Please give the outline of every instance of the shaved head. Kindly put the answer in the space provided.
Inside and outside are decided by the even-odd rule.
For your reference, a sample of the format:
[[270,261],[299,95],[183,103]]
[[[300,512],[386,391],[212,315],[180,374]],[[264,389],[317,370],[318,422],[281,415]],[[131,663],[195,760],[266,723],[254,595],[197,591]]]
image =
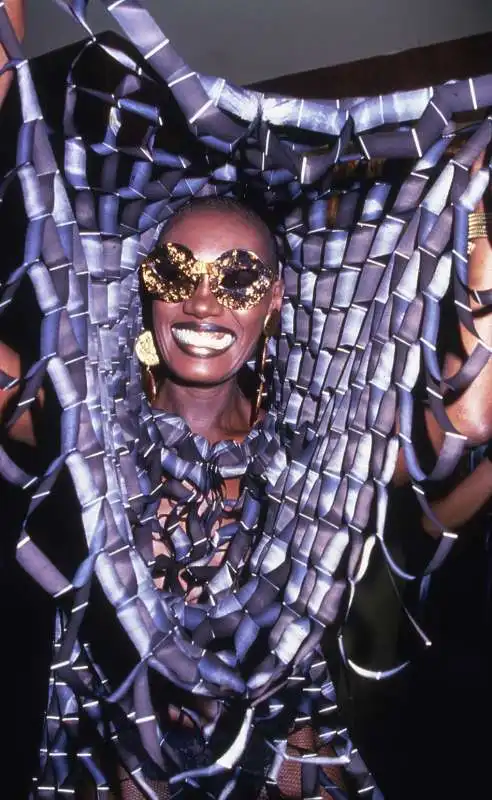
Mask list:
[[262,242],[262,251],[261,255],[265,260],[265,262],[277,267],[279,259],[277,244],[273,233],[262,217],[246,205],[233,198],[227,197],[215,197],[196,198],[181,207],[173,216],[166,225],[162,233],[162,239],[169,241],[172,237],[172,231],[186,219],[192,216],[204,215],[208,216],[214,214],[218,220],[222,214],[232,221],[235,217],[240,222],[253,228]]

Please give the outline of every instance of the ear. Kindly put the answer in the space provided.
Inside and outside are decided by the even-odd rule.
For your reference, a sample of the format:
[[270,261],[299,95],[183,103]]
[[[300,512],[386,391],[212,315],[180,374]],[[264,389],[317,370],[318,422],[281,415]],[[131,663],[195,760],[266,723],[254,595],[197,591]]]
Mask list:
[[269,310],[269,312],[276,311],[280,312],[282,306],[284,291],[284,282],[279,279],[272,286],[272,295]]

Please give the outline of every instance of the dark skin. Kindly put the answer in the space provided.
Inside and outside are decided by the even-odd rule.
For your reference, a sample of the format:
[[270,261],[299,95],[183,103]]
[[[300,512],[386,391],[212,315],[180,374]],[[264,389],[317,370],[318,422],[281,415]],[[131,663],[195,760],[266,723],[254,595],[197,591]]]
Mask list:
[[[490,400],[492,384],[492,357],[466,390],[446,408],[449,419],[457,432],[467,437],[468,445],[475,446],[487,443],[492,437],[492,404]],[[488,290],[492,284],[492,244],[490,236],[475,240],[468,262],[468,280],[470,288],[480,291]],[[476,336],[459,323],[459,336],[461,343],[461,353],[447,353],[444,358],[443,371],[444,379],[456,374],[462,366],[464,359],[472,353],[477,343]],[[470,306],[474,315],[474,322],[477,332],[488,347],[492,349],[492,313],[483,313],[483,308],[470,296]],[[426,409],[425,420],[428,435],[436,454],[440,451],[445,435],[432,413]],[[393,478],[394,485],[402,485],[408,482],[409,477],[403,450],[400,450]],[[490,183],[475,211],[491,211],[491,188]],[[483,151],[472,166],[471,172],[474,176],[487,162]]]
[[[12,23],[17,36],[22,39],[24,32],[24,9],[25,7],[24,0],[5,0],[5,7]],[[11,85],[13,76],[11,72],[7,72],[0,76],[0,107]],[[3,67],[7,60],[7,55],[0,45],[0,68]]]
[[[209,288],[209,277],[205,276],[192,296],[183,302],[173,303],[156,300],[152,302],[153,333],[157,348],[168,373],[159,386],[153,404],[155,408],[178,414],[185,419],[193,432],[204,436],[211,442],[244,439],[251,427],[252,406],[238,386],[238,374],[244,364],[255,352],[262,336],[265,319],[272,313],[280,310],[283,292],[283,282],[277,279],[257,305],[245,310],[231,310],[220,304]],[[252,250],[266,265],[272,258],[269,234],[233,210],[198,208],[177,217],[166,229],[162,241],[186,245],[198,260],[209,262],[230,249]],[[183,347],[172,334],[175,325],[191,329],[206,345],[210,326],[220,329],[218,344],[225,344],[220,351],[205,347]],[[240,480],[226,480],[226,495],[234,501],[239,495]],[[164,542],[155,542],[155,554],[170,553]],[[171,509],[167,500],[162,500],[158,515],[167,515]],[[200,590],[189,595],[190,602],[199,598]],[[223,557],[221,552],[217,557],[219,564]]]
[[[205,276],[190,299],[180,303],[168,303],[158,300],[154,301],[152,309],[154,337],[162,359],[171,372],[159,387],[153,406],[178,414],[184,418],[194,432],[205,436],[212,442],[228,439],[242,439],[248,434],[251,421],[251,405],[238,388],[237,376],[244,363],[254,354],[262,334],[264,323],[270,313],[281,310],[283,283],[277,280],[256,306],[247,310],[231,310],[220,304],[209,289],[209,277]],[[185,245],[191,249],[196,258],[205,261],[214,261],[221,253],[235,248],[253,251],[266,264],[271,257],[269,240],[252,222],[231,211],[202,209],[181,216],[165,230],[164,241]],[[199,334],[202,325],[212,325],[228,331],[235,340],[224,352],[207,350],[201,355],[191,350],[183,351],[172,336],[173,324],[189,325]]]

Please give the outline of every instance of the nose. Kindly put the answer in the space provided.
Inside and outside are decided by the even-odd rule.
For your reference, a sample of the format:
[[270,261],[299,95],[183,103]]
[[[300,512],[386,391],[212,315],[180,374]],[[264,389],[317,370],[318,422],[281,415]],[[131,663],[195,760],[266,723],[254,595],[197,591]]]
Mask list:
[[196,289],[190,298],[183,303],[183,312],[201,319],[212,316],[218,316],[222,313],[223,309],[210,289],[209,280],[209,276],[205,275],[200,281]]

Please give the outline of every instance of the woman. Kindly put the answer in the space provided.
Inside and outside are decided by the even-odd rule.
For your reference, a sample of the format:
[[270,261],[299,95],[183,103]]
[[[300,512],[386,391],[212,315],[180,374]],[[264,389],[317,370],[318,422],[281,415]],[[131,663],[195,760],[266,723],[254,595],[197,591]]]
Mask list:
[[[177,440],[182,437],[181,472],[186,451],[191,458],[190,477],[178,485],[174,473],[166,477],[166,470],[157,463],[158,481],[132,531],[160,589],[182,595],[185,605],[215,601],[213,583],[224,569],[237,571],[249,554],[252,546],[241,547],[238,525],[244,526],[244,505],[253,484],[255,498],[261,497],[263,481],[247,473],[260,457],[264,469],[268,464],[268,445],[274,441],[273,418],[262,410],[263,378],[253,389],[253,397],[244,395],[239,381],[246,362],[255,357],[263,376],[267,340],[277,325],[283,293],[275,239],[261,218],[244,206],[226,198],[191,202],[171,219],[155,252],[145,261],[141,271],[144,314],[152,326],[137,338],[136,351],[145,368],[155,425],[172,427]],[[164,684],[157,699],[161,721],[171,741],[174,736],[185,766],[196,767],[204,757],[198,734],[200,725],[210,724],[217,715],[217,701],[173,696]],[[286,754],[298,757],[316,747],[323,759],[338,761],[322,739],[316,743],[311,726],[303,724],[290,736]],[[287,762],[276,778],[284,797],[301,797],[301,768]],[[35,446],[35,431],[29,411],[11,427],[12,438]],[[267,755],[256,745],[252,756],[260,761],[250,766],[241,791],[254,791]],[[125,772],[115,777],[117,797],[137,797]],[[12,372],[17,369],[16,356],[3,345],[3,364]],[[206,474],[196,477],[198,454],[206,449]],[[234,736],[234,710],[227,711],[224,730]],[[169,796],[165,783],[149,780],[159,797]],[[327,787],[340,776],[325,765],[324,778]],[[8,391],[1,394],[5,405],[12,399]],[[238,554],[232,555],[229,544],[233,540]],[[45,400],[40,393],[37,404],[42,408]],[[322,797],[331,796],[322,788]]]
[[[111,111],[100,142],[80,137],[77,126],[89,118],[74,113],[79,77],[75,66],[69,77],[63,139],[67,194],[38,116],[24,119],[20,171],[26,195],[28,267],[41,309],[40,356],[19,390],[19,359],[8,347],[1,350],[5,374],[4,415],[11,435],[34,444],[36,420],[31,410],[57,400],[60,425],[49,430],[60,453],[40,476],[30,475],[5,458],[2,467],[11,480],[35,489],[18,548],[19,562],[58,600],[55,653],[37,797],[76,792],[89,776],[101,795],[122,780],[113,770],[119,762],[131,783],[152,799],[170,788],[197,796],[247,796],[279,789],[288,797],[340,796],[358,789],[377,794],[337,718],[334,692],[326,662],[346,609],[347,589],[358,582],[375,541],[375,498],[384,525],[384,490],[397,458],[394,430],[397,383],[402,401],[401,433],[415,478],[408,410],[424,304],[433,308],[446,288],[439,256],[452,233],[441,186],[424,198],[437,223],[422,259],[426,282],[412,293],[415,260],[410,257],[430,231],[404,216],[419,196],[411,173],[391,215],[378,191],[368,199],[361,225],[354,220],[355,204],[342,202],[337,232],[325,230],[323,176],[331,163],[324,154],[298,157],[299,148],[258,123],[258,103],[249,103],[247,125],[234,119],[234,96],[222,91],[214,106],[194,72],[188,72],[166,44],[145,52],[152,67],[170,82],[197,138],[192,170],[180,151],[162,148],[160,111],[133,96],[145,81],[145,66],[106,44],[103,49],[127,72],[110,94],[88,87],[87,95],[103,97]],[[294,212],[280,227],[289,248],[283,301],[273,239],[259,219],[229,201],[182,204],[188,195],[227,192],[238,177],[260,183],[267,203],[294,203],[303,181],[311,204],[308,222]],[[450,427],[445,461],[450,466],[467,436],[487,438],[489,365],[481,362],[459,374],[460,389],[477,378],[444,415],[427,417],[436,442],[450,419],[462,435]],[[76,491],[70,506],[81,509],[83,532],[72,526],[66,555],[61,552],[66,540],[55,528],[45,541],[35,525],[38,513],[66,470]],[[265,341],[282,302],[284,318],[271,380],[264,380]],[[119,138],[129,112],[149,122],[138,147]],[[464,174],[488,142],[486,125],[463,145]],[[239,388],[239,371],[253,355],[258,368],[251,398]],[[135,8],[130,23],[139,47],[151,29],[144,11]],[[476,290],[488,286],[483,261],[471,258],[470,282]],[[462,325],[465,356],[478,340],[474,326]],[[19,83],[24,109],[37,107],[28,81]],[[151,405],[141,391],[141,372],[133,352],[144,362]],[[328,770],[329,765],[347,766],[341,790]],[[471,209],[486,175],[483,170],[468,199]],[[342,142],[347,114],[335,112]],[[112,4],[111,11],[124,22],[125,4]],[[255,398],[269,391],[266,413]],[[429,163],[435,168],[443,152],[436,148]],[[463,230],[455,245],[458,257],[464,248]],[[490,323],[484,317],[480,334],[484,339]],[[205,163],[209,178],[197,173]]]

